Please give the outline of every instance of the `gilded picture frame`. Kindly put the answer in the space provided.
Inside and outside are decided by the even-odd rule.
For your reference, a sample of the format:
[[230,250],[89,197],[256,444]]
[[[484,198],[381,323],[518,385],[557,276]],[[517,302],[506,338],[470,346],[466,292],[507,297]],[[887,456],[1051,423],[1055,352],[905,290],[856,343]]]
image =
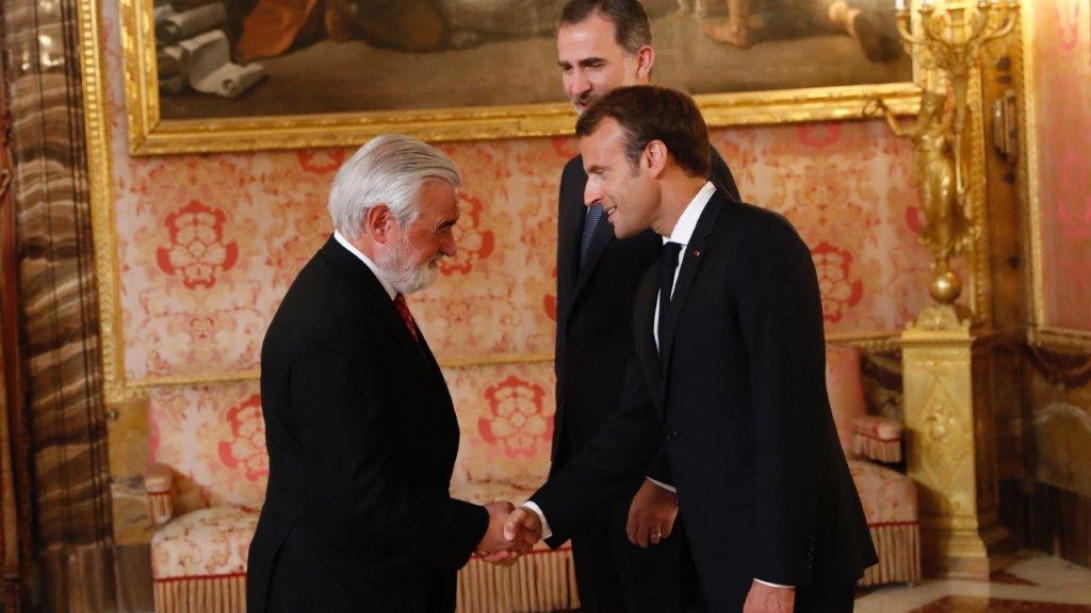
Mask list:
[[[358,145],[377,133],[404,132],[431,141],[551,136],[570,133],[576,117],[569,104],[562,101],[524,104],[475,105],[444,108],[388,108],[357,112],[271,114],[267,115],[172,118],[168,112],[176,99],[161,94],[153,0],[122,0],[121,13],[130,154],[144,155],[347,146]],[[911,81],[816,87],[785,87],[760,91],[694,93],[711,127],[857,119],[863,117],[863,107],[868,100],[881,96],[898,113],[914,113],[920,90],[913,82],[921,82],[919,61],[910,58]],[[561,98],[560,73],[550,58],[538,71],[556,97]],[[535,44],[543,56],[543,46],[552,47],[552,34],[537,33]],[[664,85],[689,87],[657,76],[656,82]],[[704,11],[713,2],[687,0]],[[657,75],[670,75],[670,67],[657,68]],[[656,51],[663,57],[662,47],[670,43],[659,40]],[[760,49],[761,42],[750,49]]]

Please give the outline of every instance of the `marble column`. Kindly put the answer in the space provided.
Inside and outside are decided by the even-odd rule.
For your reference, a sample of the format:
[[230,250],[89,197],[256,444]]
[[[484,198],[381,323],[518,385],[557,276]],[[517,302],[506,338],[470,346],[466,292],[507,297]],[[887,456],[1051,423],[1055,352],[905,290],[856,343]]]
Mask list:
[[10,131],[18,256],[19,315],[29,404],[29,430],[36,516],[35,563],[40,569],[45,610],[64,612],[116,610],[104,401],[102,396],[100,351],[77,42],[76,3],[72,0],[7,0],[3,12],[4,77],[13,120]]

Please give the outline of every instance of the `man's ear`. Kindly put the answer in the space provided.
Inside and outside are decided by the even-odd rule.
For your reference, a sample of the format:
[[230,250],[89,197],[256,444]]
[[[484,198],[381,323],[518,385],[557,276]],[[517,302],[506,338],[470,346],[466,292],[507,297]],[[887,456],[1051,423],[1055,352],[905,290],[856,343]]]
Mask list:
[[388,206],[384,204],[378,204],[371,207],[366,211],[362,224],[362,229],[364,233],[370,234],[375,242],[382,244],[387,242],[390,238],[390,231],[397,222]]
[[644,45],[637,51],[635,56],[637,61],[636,75],[638,79],[643,82],[649,82],[650,76],[656,57],[654,49],[649,45]]
[[660,140],[652,140],[646,147],[642,159],[645,169],[654,177],[661,175],[668,162],[669,152],[665,144]]

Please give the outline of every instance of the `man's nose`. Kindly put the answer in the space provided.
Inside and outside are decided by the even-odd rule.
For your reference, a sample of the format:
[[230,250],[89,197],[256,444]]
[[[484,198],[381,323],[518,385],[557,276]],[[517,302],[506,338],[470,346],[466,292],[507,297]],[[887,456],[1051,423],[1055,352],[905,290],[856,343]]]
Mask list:
[[601,204],[602,197],[602,192],[594,182],[590,181],[586,184],[584,198],[585,206],[589,207],[594,205]]
[[581,70],[575,70],[572,79],[572,86],[571,84],[572,93],[578,95],[582,95],[591,89],[591,83]]
[[457,252],[457,247],[453,232],[448,232],[442,239],[440,245],[440,252],[449,257],[454,257]]

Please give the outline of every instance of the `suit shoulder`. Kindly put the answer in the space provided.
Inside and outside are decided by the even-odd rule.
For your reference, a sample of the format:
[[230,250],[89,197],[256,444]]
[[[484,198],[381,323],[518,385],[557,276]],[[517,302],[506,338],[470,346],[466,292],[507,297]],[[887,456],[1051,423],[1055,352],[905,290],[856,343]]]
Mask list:
[[810,250],[791,222],[781,214],[761,207],[745,203],[736,203],[729,207],[733,210],[731,222],[727,225],[734,228],[736,254],[765,257],[757,254],[790,251],[810,254]]
[[307,338],[336,338],[357,327],[366,308],[363,300],[339,275],[328,262],[318,255],[303,268],[286,293],[268,330],[267,337],[278,334],[297,341]]
[[759,206],[741,202],[737,204],[740,226],[746,234],[753,233],[790,236],[798,237],[798,233],[791,222],[782,214]]

